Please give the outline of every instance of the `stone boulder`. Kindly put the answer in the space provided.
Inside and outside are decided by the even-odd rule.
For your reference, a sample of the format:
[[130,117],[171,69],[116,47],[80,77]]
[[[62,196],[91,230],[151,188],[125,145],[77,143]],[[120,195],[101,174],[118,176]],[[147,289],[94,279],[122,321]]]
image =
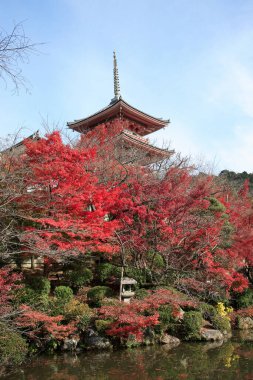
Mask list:
[[212,324],[208,321],[204,319],[202,321],[202,327],[207,328],[211,328],[212,329],[213,328]]
[[83,342],[85,346],[86,349],[89,350],[95,349],[100,350],[108,349],[112,348],[112,346],[110,342],[107,338],[99,336],[98,333],[91,329],[89,329],[86,333],[84,337]]
[[249,329],[249,330],[244,329],[239,332],[239,336],[241,340],[249,342],[253,342],[253,329]]
[[244,330],[253,329],[253,319],[249,317],[238,317],[238,328],[242,330]]
[[161,336],[160,341],[161,344],[168,345],[172,348],[178,346],[180,344],[180,340],[176,337],[166,334],[165,334]]
[[206,341],[220,341],[224,339],[224,335],[220,332],[222,331],[211,329],[205,328],[201,328],[200,331],[201,338]]
[[77,346],[80,340],[80,337],[77,335],[73,336],[69,337],[71,338],[67,338],[64,340],[62,349],[65,351],[75,351],[77,350]]

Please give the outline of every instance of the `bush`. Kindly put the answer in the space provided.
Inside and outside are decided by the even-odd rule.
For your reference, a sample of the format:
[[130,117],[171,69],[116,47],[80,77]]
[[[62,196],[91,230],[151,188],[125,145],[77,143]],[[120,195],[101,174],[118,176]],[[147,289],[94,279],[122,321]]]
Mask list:
[[211,322],[214,316],[218,315],[217,311],[215,307],[209,304],[205,303],[201,303],[200,308],[200,310],[202,313],[203,318]]
[[182,329],[183,337],[186,340],[201,340],[200,329],[202,325],[202,316],[201,312],[195,311],[188,311],[190,312],[185,312],[183,321],[183,325]]
[[1,365],[16,365],[21,364],[24,360],[27,354],[28,350],[28,346],[26,342],[21,335],[16,332],[11,330],[4,324],[0,322],[0,357]]
[[41,310],[46,310],[48,306],[49,302],[49,298],[47,294],[43,293],[42,294],[36,291],[27,285],[26,287],[21,288],[16,290],[14,294],[14,298],[13,300],[16,305],[26,304],[40,309]]
[[78,329],[82,331],[83,332],[85,331],[90,327],[92,318],[93,318],[93,314],[86,313],[88,314],[83,314],[80,318],[78,324]]
[[121,268],[119,267],[117,267],[109,263],[103,263],[98,266],[98,271],[101,282],[103,282],[111,277],[113,277],[120,278],[121,274]]
[[246,308],[253,305],[253,290],[249,288],[242,293],[236,295],[235,300],[235,305],[237,309]]
[[58,286],[57,288],[56,286],[54,293],[57,299],[60,303],[65,304],[69,302],[73,297],[73,292],[71,288],[67,286]]
[[147,290],[143,288],[139,288],[141,289],[137,289],[135,292],[135,298],[141,300],[147,297],[149,294]]
[[83,331],[87,329],[89,327],[91,320],[94,316],[94,312],[91,310],[87,304],[82,303],[75,299],[73,299],[67,303],[64,308],[64,314],[66,319],[70,321],[73,320],[78,321],[78,325],[79,329]]
[[88,268],[79,268],[81,269],[71,271],[68,273],[67,274],[68,279],[70,283],[73,288],[78,289],[83,286],[88,284],[92,281],[93,277],[93,275],[92,271]]
[[131,267],[127,267],[126,269],[125,267],[125,276],[127,277],[134,278],[137,282],[139,285],[144,284],[152,280],[150,276],[150,273],[145,269],[140,269]]
[[82,315],[86,314],[89,312],[93,313],[92,312],[88,305],[80,302],[79,301],[75,299],[71,299],[65,306],[64,311],[64,317],[65,315],[66,319],[73,320],[79,319]]
[[73,292],[71,288],[67,286],[59,286],[57,287],[56,287],[54,292],[55,296],[54,298],[51,298],[49,303],[51,311],[50,312],[51,316],[64,315],[65,313],[65,307],[73,298]]
[[109,327],[112,323],[112,321],[110,320],[96,320],[95,323],[96,330],[101,333],[104,333]]
[[216,314],[218,315],[213,316],[211,320],[211,322],[214,328],[219,330],[224,333],[226,332],[230,332],[231,330],[231,326],[229,317],[225,316],[223,316]]
[[96,306],[100,306],[101,305],[101,301],[106,297],[110,297],[112,295],[112,291],[109,287],[105,286],[95,286],[88,291],[87,296],[90,303]]
[[175,319],[173,318],[172,311],[172,307],[169,305],[162,305],[164,306],[160,306],[158,310],[159,316],[159,320],[162,327],[167,328],[168,326],[171,322],[175,322]]
[[165,266],[164,260],[162,256],[160,254],[152,252],[148,252],[147,255],[147,257],[152,264],[153,264],[154,268],[159,269],[164,268]]
[[226,210],[225,206],[217,199],[214,197],[209,197],[210,204],[208,209],[213,212],[225,212]]
[[45,310],[48,306],[49,300],[50,286],[51,288],[50,282],[47,278],[40,276],[36,277],[28,277],[26,280],[27,285],[19,289],[14,292],[14,302],[19,305],[21,304],[25,304]]
[[100,306],[119,306],[121,303],[119,299],[117,298],[111,298],[106,297],[102,300],[101,300],[100,304],[102,305]]
[[50,281],[47,278],[40,276],[36,277],[28,277],[26,280],[27,284],[36,292],[40,294],[44,294],[49,295],[51,287]]

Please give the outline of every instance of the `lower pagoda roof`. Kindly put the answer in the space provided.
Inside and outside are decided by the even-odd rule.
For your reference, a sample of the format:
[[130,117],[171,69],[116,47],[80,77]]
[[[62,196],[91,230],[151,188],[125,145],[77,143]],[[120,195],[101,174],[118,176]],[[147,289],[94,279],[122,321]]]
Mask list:
[[[118,138],[121,140],[122,144],[125,148],[131,149],[131,148],[135,150],[140,152],[140,161],[143,161],[143,164],[146,165],[160,161],[168,158],[172,156],[175,152],[174,150],[163,149],[154,146],[149,143],[147,139],[132,132],[128,130],[123,130]],[[131,156],[128,157],[131,159]]]
[[67,125],[69,128],[81,133],[86,134],[98,125],[102,123],[106,122],[116,117],[125,118],[134,122],[138,122],[141,127],[137,130],[139,135],[144,136],[159,130],[167,125],[171,121],[158,118],[154,117],[143,112],[132,106],[125,101],[120,97],[118,98],[114,98],[108,106],[93,114],[85,118],[68,122]]

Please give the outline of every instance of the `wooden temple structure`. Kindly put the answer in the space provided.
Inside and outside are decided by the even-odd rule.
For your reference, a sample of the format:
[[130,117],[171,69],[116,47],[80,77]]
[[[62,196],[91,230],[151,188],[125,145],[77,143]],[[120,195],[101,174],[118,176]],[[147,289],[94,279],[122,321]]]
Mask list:
[[172,150],[162,149],[150,144],[146,136],[163,128],[169,124],[169,120],[160,119],[143,112],[127,103],[122,97],[120,93],[119,76],[115,51],[113,55],[114,73],[114,97],[111,101],[108,106],[89,116],[72,122],[68,122],[67,126],[71,129],[80,133],[85,134],[93,130],[100,125],[116,120],[120,122],[123,128],[117,137],[117,144],[121,149],[120,159],[125,163],[130,163],[131,161],[130,156],[134,154],[138,158],[139,164],[146,165],[154,163],[170,157],[175,152]]

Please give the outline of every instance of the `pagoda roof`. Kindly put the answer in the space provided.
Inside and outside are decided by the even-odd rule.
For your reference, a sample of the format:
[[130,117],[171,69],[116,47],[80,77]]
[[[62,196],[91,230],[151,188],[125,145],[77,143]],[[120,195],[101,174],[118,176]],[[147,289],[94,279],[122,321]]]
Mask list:
[[1,151],[0,154],[5,153],[15,152],[16,153],[20,153],[25,149],[25,145],[24,144],[26,140],[34,140],[32,141],[40,140],[39,132],[37,129],[37,131],[15,144]]
[[69,128],[81,133],[87,133],[101,123],[106,122],[116,117],[124,118],[132,120],[141,124],[143,127],[139,132],[138,130],[139,135],[144,136],[150,133],[152,133],[166,126],[170,121],[159,118],[154,117],[143,112],[127,103],[127,102],[120,97],[118,98],[114,98],[109,105],[97,112],[85,118],[68,122],[67,125]]
[[140,136],[128,130],[123,130],[120,135],[119,138],[121,138],[125,145],[129,147],[132,147],[144,153],[145,153],[142,159],[147,164],[154,163],[170,157],[176,152],[174,150],[162,149],[150,144],[147,139]]

